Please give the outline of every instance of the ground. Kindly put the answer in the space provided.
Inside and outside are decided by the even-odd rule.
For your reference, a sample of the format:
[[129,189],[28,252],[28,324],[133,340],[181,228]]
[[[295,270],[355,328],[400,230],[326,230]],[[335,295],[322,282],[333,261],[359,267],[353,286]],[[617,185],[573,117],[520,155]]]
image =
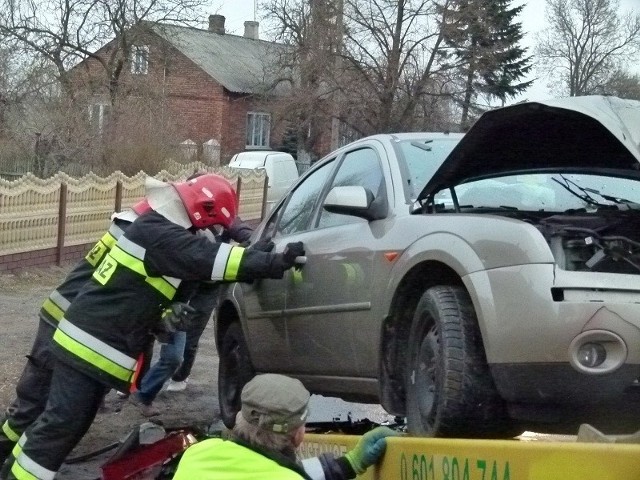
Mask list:
[[[0,412],[4,410],[15,396],[15,386],[26,361],[25,355],[29,353],[38,324],[38,312],[43,302],[74,265],[23,270],[16,274],[0,274],[0,307],[3,329],[0,353]],[[213,332],[213,322],[210,322],[201,339],[197,358],[185,392],[169,393],[163,390],[154,402],[163,412],[153,421],[160,423],[167,429],[195,426],[199,432],[221,429],[217,395],[217,381],[218,361]],[[148,420],[140,414],[137,408],[111,391],[106,398],[105,407],[98,415],[89,431],[68,458],[79,457],[125,439],[133,429]],[[365,405],[348,403],[336,398],[330,398],[312,395],[309,421],[316,424],[335,424],[331,422],[346,422],[351,425],[354,433],[371,422],[380,423],[393,423],[394,418],[386,413],[379,405]],[[92,480],[100,478],[102,464],[114,453],[115,448],[86,461],[63,465],[57,477],[64,480]]]
[[[4,410],[15,394],[15,386],[25,362],[25,356],[29,352],[38,324],[38,312],[43,301],[60,282],[72,266],[64,266],[24,270],[14,275],[0,274],[0,306],[2,313],[2,347],[0,351],[0,408]],[[156,401],[162,412],[160,416],[153,418],[168,428],[192,425],[203,428],[219,420],[217,400],[217,372],[218,360],[214,344],[212,322],[202,336],[200,350],[186,391],[174,393],[161,392]],[[112,390],[107,396],[104,410],[99,413],[92,427],[70,457],[76,457],[124,439],[134,427],[146,421],[135,406],[118,398]],[[114,452],[110,451],[90,461],[63,466],[57,478],[69,480],[84,480],[100,478],[100,465]]]

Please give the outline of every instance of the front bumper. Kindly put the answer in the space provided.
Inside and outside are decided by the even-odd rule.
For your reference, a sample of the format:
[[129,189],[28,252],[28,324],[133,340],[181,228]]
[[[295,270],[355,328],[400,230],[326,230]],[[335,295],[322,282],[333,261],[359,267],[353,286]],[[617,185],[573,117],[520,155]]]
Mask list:
[[[487,356],[498,390],[507,401],[524,401],[587,402],[618,395],[640,376],[640,280],[639,276],[585,272],[571,272],[558,269],[553,264],[533,264],[476,272],[464,278],[474,301]],[[577,359],[577,352],[581,345],[590,341],[602,342],[607,351],[607,360],[594,368],[584,367]]]

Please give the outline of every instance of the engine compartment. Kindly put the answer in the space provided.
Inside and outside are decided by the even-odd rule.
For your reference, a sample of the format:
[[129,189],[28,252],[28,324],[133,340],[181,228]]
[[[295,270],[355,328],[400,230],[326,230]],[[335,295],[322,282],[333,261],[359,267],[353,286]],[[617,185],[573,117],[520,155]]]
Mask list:
[[636,212],[614,212],[586,214],[558,214],[536,220],[526,219],[534,224],[547,240],[557,264],[562,269],[570,271],[586,271],[631,274],[640,274],[640,215]]

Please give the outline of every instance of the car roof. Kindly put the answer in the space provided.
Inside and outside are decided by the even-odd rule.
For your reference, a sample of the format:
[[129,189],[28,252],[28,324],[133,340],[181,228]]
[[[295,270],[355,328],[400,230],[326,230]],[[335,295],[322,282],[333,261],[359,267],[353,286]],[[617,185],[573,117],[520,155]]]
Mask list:
[[423,199],[439,190],[479,177],[498,174],[502,172],[565,168],[612,169],[637,171],[640,165],[640,101],[601,96],[586,96],[554,99],[546,101],[525,102],[493,110],[483,114],[452,151],[421,192],[419,199]]
[[268,157],[283,157],[294,159],[288,152],[260,150],[262,151],[244,151],[237,154],[233,157],[230,163],[230,167],[243,168],[254,168],[260,166],[264,166],[265,162]]

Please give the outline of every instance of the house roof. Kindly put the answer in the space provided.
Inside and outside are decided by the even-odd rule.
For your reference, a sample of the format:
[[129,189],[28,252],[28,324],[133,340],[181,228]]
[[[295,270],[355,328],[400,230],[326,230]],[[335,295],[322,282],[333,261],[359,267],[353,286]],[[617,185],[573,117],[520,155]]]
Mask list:
[[287,49],[286,45],[229,34],[219,34],[208,30],[164,24],[149,24],[152,30],[190,59],[230,92],[259,94],[270,93],[283,93],[287,86],[277,79],[282,78],[281,58]]

